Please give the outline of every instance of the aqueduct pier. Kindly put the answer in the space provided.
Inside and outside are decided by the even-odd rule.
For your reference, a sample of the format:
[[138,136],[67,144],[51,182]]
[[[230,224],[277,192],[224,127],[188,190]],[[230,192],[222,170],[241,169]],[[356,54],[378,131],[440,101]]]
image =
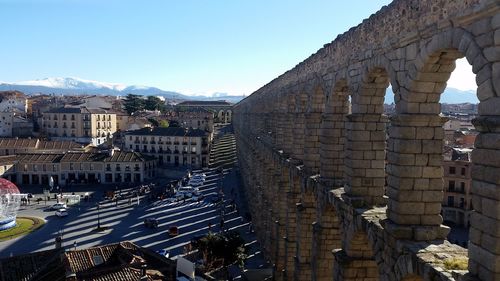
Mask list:
[[[236,105],[234,109],[234,125],[237,137],[239,159],[256,231],[267,258],[275,264],[277,275],[283,280],[500,280],[500,2],[496,0],[396,0],[357,26],[344,33],[292,69],[272,81]],[[472,156],[473,200],[469,247],[465,249],[445,241],[449,229],[442,225],[441,206],[443,191],[442,147],[444,118],[440,114],[439,99],[455,66],[455,59],[466,57],[476,75],[479,116],[473,122],[479,133]],[[390,117],[383,115],[383,101],[389,82],[394,93],[397,113]],[[468,266],[467,270],[453,270],[443,263],[463,260]]]

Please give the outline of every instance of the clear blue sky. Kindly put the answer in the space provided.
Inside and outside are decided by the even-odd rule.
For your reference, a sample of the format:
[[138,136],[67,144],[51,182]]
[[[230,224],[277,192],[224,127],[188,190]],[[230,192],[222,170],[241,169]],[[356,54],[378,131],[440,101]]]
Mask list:
[[387,0],[368,0],[348,1],[326,0],[167,0],[150,1],[102,0],[0,0],[1,35],[0,52],[0,81],[12,82],[50,77],[77,77],[97,81],[121,83],[129,85],[148,85],[189,94],[209,94],[215,92],[226,92],[230,94],[249,94],[306,58],[341,33],[356,25],[391,1]]

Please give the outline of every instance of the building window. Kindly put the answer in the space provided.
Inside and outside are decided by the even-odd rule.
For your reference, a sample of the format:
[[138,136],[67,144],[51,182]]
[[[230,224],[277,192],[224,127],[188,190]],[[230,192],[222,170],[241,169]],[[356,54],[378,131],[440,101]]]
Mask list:
[[69,169],[72,170],[74,170],[74,166],[73,163],[70,163],[69,165]]
[[456,168],[454,167],[449,167],[449,174],[455,174],[456,172]]
[[90,165],[90,170],[94,170],[94,165],[92,162]]
[[37,165],[35,163],[33,166],[33,171],[35,171],[35,173],[38,169]]
[[453,207],[454,205],[454,197],[452,196],[448,196],[448,202],[447,206],[449,206]]
[[465,176],[466,170],[465,168],[461,168],[461,175]]
[[449,185],[448,187],[449,191],[454,191],[455,187],[455,181],[451,180],[449,181]]

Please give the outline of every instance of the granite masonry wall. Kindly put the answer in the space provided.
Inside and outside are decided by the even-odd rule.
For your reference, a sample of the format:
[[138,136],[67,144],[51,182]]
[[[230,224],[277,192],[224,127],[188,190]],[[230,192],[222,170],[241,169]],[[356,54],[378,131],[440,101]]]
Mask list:
[[[256,232],[266,257],[273,262],[278,280],[478,280],[488,281],[500,280],[500,2],[496,0],[397,0],[340,36],[292,69],[272,81],[236,105],[233,122],[237,137],[238,154]],[[471,219],[469,247],[465,249],[445,241],[450,228],[442,225],[441,204],[443,193],[443,124],[446,120],[440,114],[439,100],[458,58],[466,57],[476,75],[479,116],[473,122],[479,132],[472,157],[473,197],[474,212]],[[384,95],[391,84],[397,113],[389,118],[383,114]],[[455,262],[468,265],[461,270],[448,266]]]

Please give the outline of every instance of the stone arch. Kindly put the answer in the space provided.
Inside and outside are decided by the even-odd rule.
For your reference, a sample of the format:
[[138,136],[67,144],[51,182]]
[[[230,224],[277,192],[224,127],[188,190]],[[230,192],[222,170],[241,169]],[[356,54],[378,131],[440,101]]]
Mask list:
[[349,103],[348,99],[350,92],[346,79],[340,79],[334,83],[332,91],[326,100],[326,103],[322,118],[320,138],[320,149],[321,159],[320,174],[324,181],[328,181],[329,186],[339,186],[343,185],[344,179],[344,164],[346,135],[345,128],[346,117],[349,112]]
[[369,62],[365,72],[362,75],[360,81],[354,84],[355,89],[352,101],[352,114],[347,116],[348,121],[347,124],[346,167],[345,172],[346,186],[346,191],[349,195],[362,198],[362,204],[369,205],[382,205],[386,203],[383,197],[385,190],[385,159],[386,137],[385,129],[388,121],[387,117],[383,113],[383,104],[386,91],[391,79],[389,75],[390,71],[379,65],[384,65],[385,61],[380,59]]
[[320,77],[316,76],[308,82],[305,89],[307,96],[307,102],[304,114],[304,130],[303,134],[305,138],[304,145],[304,163],[305,169],[309,175],[311,175],[319,173],[320,167],[320,148],[318,144],[320,139],[320,132],[322,116],[324,109],[326,91],[324,82]]
[[311,264],[313,280],[319,281],[326,280],[332,280],[334,258],[331,252],[335,249],[341,248],[341,238],[339,217],[334,206],[328,202],[328,193],[330,189],[326,186],[320,183],[316,187],[315,197],[316,205],[316,220],[313,224],[312,247],[312,255]]
[[473,34],[461,28],[454,28],[442,32],[431,37],[425,44],[425,48],[420,48],[418,55],[413,64],[409,67],[406,85],[402,87],[400,95],[401,101],[396,102],[397,112],[405,114],[417,113],[422,114],[440,114],[438,103],[441,95],[446,87],[446,83],[450,77],[455,68],[455,60],[465,57],[472,67],[472,72],[476,75],[477,97],[481,103],[491,98],[496,97],[493,85],[492,77],[492,65],[483,54],[484,49],[479,46]]
[[309,178],[305,178],[302,174],[301,180],[300,193],[300,198],[296,205],[296,236],[297,238],[296,243],[295,266],[295,280],[310,280],[312,273],[311,262],[312,264],[312,242],[311,238],[313,231],[313,223],[316,218],[316,206],[317,202],[314,195],[312,183]]
[[[371,280],[378,280],[381,272],[375,259],[375,254],[367,235],[364,231],[352,229],[344,229],[345,233],[343,233],[343,249],[340,251],[335,251],[334,254],[335,261],[334,266],[334,280],[360,280],[356,278],[365,278]],[[346,225],[344,221],[342,225]]]

